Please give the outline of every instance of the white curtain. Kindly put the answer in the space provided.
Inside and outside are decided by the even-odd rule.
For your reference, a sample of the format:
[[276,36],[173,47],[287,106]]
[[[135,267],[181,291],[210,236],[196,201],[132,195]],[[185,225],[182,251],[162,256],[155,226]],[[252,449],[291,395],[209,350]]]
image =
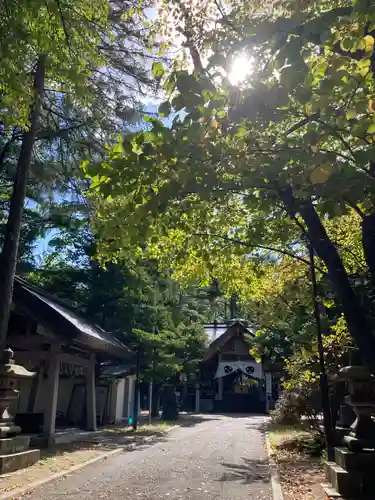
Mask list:
[[237,371],[240,371],[254,378],[258,379],[262,378],[262,369],[261,364],[257,363],[254,361],[244,362],[246,361],[233,361],[229,362],[223,361],[219,362],[216,373],[215,378],[219,378],[224,377],[233,373]]

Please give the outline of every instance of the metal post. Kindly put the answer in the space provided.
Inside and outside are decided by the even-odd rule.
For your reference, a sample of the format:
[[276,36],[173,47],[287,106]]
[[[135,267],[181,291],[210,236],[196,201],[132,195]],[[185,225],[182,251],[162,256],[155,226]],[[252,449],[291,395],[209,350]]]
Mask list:
[[314,257],[314,251],[312,245],[308,243],[312,284],[312,289],[314,312],[314,316],[316,324],[317,338],[317,343],[319,356],[320,372],[320,386],[322,402],[323,416],[323,420],[325,435],[327,457],[329,461],[334,461],[334,445],[332,419],[329,396],[329,388],[327,375],[325,367],[324,356],[324,352],[322,338],[322,333],[319,306],[317,298],[317,288]]
[[134,430],[137,430],[138,424],[138,415],[139,393],[139,388],[140,366],[140,349],[138,345],[137,347],[136,358],[136,375],[134,391],[133,417],[133,420],[132,425]]

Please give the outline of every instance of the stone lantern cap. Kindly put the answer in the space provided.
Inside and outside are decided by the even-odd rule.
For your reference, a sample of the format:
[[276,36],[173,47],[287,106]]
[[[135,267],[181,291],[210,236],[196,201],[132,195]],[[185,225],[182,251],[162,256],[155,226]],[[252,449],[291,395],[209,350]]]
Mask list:
[[0,364],[0,378],[27,378],[35,376],[35,372],[31,372],[22,366],[15,363],[14,358],[14,353],[11,348],[7,348],[4,352]]
[[363,382],[370,382],[375,380],[373,375],[371,373],[366,367],[362,366],[348,366],[341,368],[338,372],[333,378],[337,382],[356,382],[354,381]]

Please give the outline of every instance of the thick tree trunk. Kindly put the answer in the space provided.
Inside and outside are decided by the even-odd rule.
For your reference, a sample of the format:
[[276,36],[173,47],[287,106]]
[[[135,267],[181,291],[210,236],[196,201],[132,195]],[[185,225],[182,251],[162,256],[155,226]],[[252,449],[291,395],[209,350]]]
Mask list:
[[162,420],[167,421],[174,421],[178,420],[178,411],[177,398],[175,390],[175,387],[171,385],[166,385],[163,390],[162,401]]
[[344,315],[348,325],[348,329],[352,337],[354,342],[358,348],[362,359],[375,375],[375,338],[370,325],[366,317],[366,312],[361,306],[359,301],[350,283],[347,273],[339,255],[334,245],[328,236],[311,200],[298,200],[294,197],[292,191],[281,193],[284,202],[288,211],[292,216],[298,213],[302,216],[307,228],[308,237],[317,255],[326,264],[328,271],[328,275],[333,287],[336,296],[341,304]]
[[10,204],[10,208],[5,232],[4,243],[0,259],[0,353],[2,352],[6,344],[8,325],[13,293],[13,285],[17,261],[21,227],[28,176],[31,161],[31,157],[37,131],[44,86],[45,69],[46,55],[40,55],[35,72],[33,89],[34,101],[31,111],[29,129],[24,135],[17,166],[17,170]]

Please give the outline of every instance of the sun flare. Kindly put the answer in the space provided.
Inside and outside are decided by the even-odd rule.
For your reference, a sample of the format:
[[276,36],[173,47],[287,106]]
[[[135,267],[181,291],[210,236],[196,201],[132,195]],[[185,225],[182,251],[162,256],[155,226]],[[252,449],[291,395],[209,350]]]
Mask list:
[[228,75],[229,80],[232,85],[238,85],[244,82],[249,76],[252,73],[253,63],[254,62],[252,58],[244,55],[241,55],[234,59],[231,69]]

